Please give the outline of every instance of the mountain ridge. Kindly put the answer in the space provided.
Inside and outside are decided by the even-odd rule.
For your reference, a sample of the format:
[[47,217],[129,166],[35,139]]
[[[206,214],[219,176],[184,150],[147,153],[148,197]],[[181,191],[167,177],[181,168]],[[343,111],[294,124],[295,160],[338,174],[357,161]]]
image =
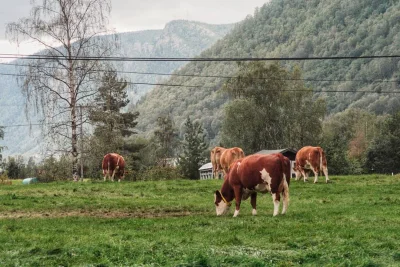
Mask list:
[[[215,25],[192,21],[178,20],[168,23],[164,29],[154,30],[147,30],[136,32],[132,32],[116,33],[120,40],[120,50],[116,51],[116,56],[147,57],[165,56],[173,57],[179,49],[180,56],[191,57],[198,54],[203,50],[209,47],[217,40],[226,34],[233,26],[233,24]],[[43,153],[43,146],[41,133],[39,127],[35,125],[10,127],[12,125],[27,125],[31,123],[25,117],[24,107],[25,99],[17,82],[15,76],[7,76],[3,75],[0,81],[0,125],[6,126],[4,140],[0,140],[0,144],[8,147],[2,153],[4,157],[21,154],[27,157],[33,156],[39,159]],[[127,62],[116,66],[118,71],[153,72],[170,73],[184,65],[186,62],[178,62],[159,65],[153,63],[139,62]],[[125,73],[118,76],[125,78],[127,81],[147,83],[154,83],[161,80],[156,76]],[[132,103],[136,102],[139,98],[147,93],[153,87],[144,85],[128,86],[128,94]],[[15,66],[0,64],[0,73],[14,75],[19,73]],[[41,118],[36,115],[30,119],[33,124]],[[192,30],[190,36],[185,36],[184,31]],[[17,64],[21,61],[17,60],[9,63],[12,64]],[[34,110],[28,110],[28,114],[34,114]]]

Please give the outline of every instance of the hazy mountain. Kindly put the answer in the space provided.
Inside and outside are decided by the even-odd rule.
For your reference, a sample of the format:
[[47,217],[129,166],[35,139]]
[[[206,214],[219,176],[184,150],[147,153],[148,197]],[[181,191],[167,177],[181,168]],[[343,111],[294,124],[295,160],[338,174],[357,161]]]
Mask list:
[[[232,24],[222,25],[213,25],[196,22],[179,20],[168,23],[164,29],[122,33],[118,34],[120,42],[120,50],[116,51],[116,56],[133,57],[193,57],[208,48],[227,33],[233,26]],[[28,124],[24,110],[24,106],[25,100],[17,83],[15,76],[9,76],[4,74],[16,74],[18,71],[16,66],[0,64],[0,116],[0,125],[10,126],[13,125],[24,125]],[[22,154],[25,156],[34,156],[39,154],[43,148],[42,142],[43,138],[40,133],[40,128],[36,124],[29,127],[25,126],[9,127],[5,127],[5,140],[0,140],[0,144],[7,146],[8,149],[3,151],[3,156],[18,154]],[[160,76],[154,75],[146,75],[129,73],[134,72],[171,73],[186,63],[184,62],[175,62],[155,63],[141,62],[137,63],[133,62],[123,62],[116,65],[118,71],[123,71],[127,73],[120,73],[129,81],[143,83],[156,83],[160,78]],[[128,88],[132,104],[133,103],[152,88],[152,86],[144,85],[135,85]],[[33,110],[28,111],[32,123],[36,123],[39,119]],[[17,60],[10,64],[17,64],[21,61]]]
[[[313,57],[387,55],[400,55],[400,2],[387,0],[314,0],[310,1],[296,0],[273,0],[255,11],[254,15],[237,24],[233,30],[209,49],[202,53],[200,57]],[[289,61],[281,63],[289,67],[297,64],[303,69],[307,84],[320,93],[314,94],[326,99],[329,113],[340,112],[349,107],[360,107],[377,114],[392,113],[400,108],[400,94],[379,94],[379,92],[399,91],[399,82],[387,82],[399,79],[400,58],[387,58],[385,59]],[[188,77],[174,77],[165,82],[175,84],[204,86],[200,88],[174,87],[157,87],[144,97],[136,108],[140,112],[139,129],[149,134],[154,128],[157,117],[163,114],[171,114],[177,126],[181,127],[187,116],[202,122],[210,138],[217,144],[217,138],[223,116],[223,107],[227,100],[226,96],[218,91],[220,87],[226,79],[220,78]],[[192,62],[181,69],[177,74],[211,76],[231,76],[236,74],[237,63],[205,62]],[[377,93],[371,95],[360,91],[372,91]]]

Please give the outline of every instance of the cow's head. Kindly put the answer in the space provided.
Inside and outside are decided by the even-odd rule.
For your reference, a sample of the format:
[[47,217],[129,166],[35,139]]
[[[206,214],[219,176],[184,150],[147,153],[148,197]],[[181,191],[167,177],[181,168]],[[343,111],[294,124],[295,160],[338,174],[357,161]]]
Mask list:
[[293,168],[294,173],[295,171],[296,179],[297,179],[301,177],[302,173],[301,174],[301,169],[299,167],[295,166]]
[[217,190],[214,195],[214,201],[216,208],[216,212],[217,216],[223,215],[227,213],[231,204],[224,199],[226,198],[224,198],[219,190]]

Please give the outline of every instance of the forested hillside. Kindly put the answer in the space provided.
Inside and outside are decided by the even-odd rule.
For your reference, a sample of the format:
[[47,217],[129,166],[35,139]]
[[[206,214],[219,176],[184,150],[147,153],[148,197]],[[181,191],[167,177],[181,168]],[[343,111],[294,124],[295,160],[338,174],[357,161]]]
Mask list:
[[[228,35],[200,55],[200,57],[316,57],[339,56],[395,55],[400,55],[400,2],[388,0],[312,0],[308,1],[298,0],[272,0],[236,26]],[[393,113],[400,108],[400,95],[395,93],[391,94],[378,92],[395,91],[399,89],[399,82],[387,82],[399,79],[399,58],[381,59],[289,61],[280,63],[290,69],[295,65],[299,65],[308,86],[314,90],[314,98],[321,97],[326,100],[328,112],[332,114],[342,111],[350,107],[358,107],[377,114]],[[219,90],[226,78],[189,77],[175,76],[164,83],[190,86],[197,85],[202,88],[172,87],[158,87],[144,97],[136,108],[140,113],[139,128],[146,133],[151,132],[158,117],[164,114],[171,114],[179,129],[187,116],[202,122],[213,144],[219,142],[217,137],[220,131],[224,105],[229,98]],[[184,75],[209,76],[234,76],[238,69],[236,63],[207,62],[191,62],[175,74]],[[373,91],[377,94],[364,93],[360,91]]]
[[[233,26],[232,24],[222,25],[213,25],[189,21],[179,20],[168,23],[164,29],[125,33],[117,34],[119,41],[119,48],[115,52],[115,56],[136,57],[193,57],[209,47],[226,34]],[[47,137],[41,135],[40,129],[36,123],[40,121],[40,116],[35,115],[35,110],[27,110],[33,126],[27,127],[28,122],[24,113],[25,100],[21,92],[21,84],[17,84],[17,76],[19,65],[23,63],[20,59],[6,64],[0,64],[0,126],[25,125],[16,127],[6,127],[4,138],[0,144],[6,146],[3,155],[9,155],[22,154],[26,156],[36,155],[45,149],[42,140]],[[170,73],[182,66],[186,62],[169,62],[157,64],[149,62],[124,62],[114,66],[120,72],[119,76],[124,78],[128,81],[136,83],[153,83],[158,81],[159,77],[154,75],[139,75],[131,72],[155,72]],[[127,88],[131,103],[133,103],[153,87],[146,85],[132,85]]]

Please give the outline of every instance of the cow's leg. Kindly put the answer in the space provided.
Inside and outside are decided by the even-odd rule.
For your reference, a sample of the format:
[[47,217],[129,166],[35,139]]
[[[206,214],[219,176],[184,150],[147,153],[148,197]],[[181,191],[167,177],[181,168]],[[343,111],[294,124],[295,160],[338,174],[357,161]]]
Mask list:
[[325,165],[322,169],[326,179],[326,183],[330,182],[329,181],[328,174],[328,170],[326,166]]
[[240,207],[242,195],[242,188],[239,186],[235,186],[234,188],[234,192],[235,196],[236,206],[235,211],[233,217],[237,217],[239,214]]
[[274,210],[273,215],[274,216],[278,215],[279,211],[280,199],[280,193],[278,192],[274,193],[272,193],[272,197],[274,206]]
[[255,192],[256,193],[252,193],[251,196],[251,205],[253,209],[252,210],[252,215],[257,215],[256,206],[257,193]]
[[303,169],[301,169],[301,174],[303,175],[303,179],[305,183],[308,179],[308,172]]
[[315,176],[314,181],[314,183],[317,183],[318,181],[318,174],[319,170],[318,169],[314,169],[313,167],[312,171],[313,170]]
[[283,198],[283,203],[282,214],[285,214],[287,211],[289,203],[289,187],[287,182],[284,176],[283,186],[283,190],[282,194]]
[[114,181],[114,177],[117,172],[119,172],[119,166],[117,166],[113,171],[111,178],[111,181]]

